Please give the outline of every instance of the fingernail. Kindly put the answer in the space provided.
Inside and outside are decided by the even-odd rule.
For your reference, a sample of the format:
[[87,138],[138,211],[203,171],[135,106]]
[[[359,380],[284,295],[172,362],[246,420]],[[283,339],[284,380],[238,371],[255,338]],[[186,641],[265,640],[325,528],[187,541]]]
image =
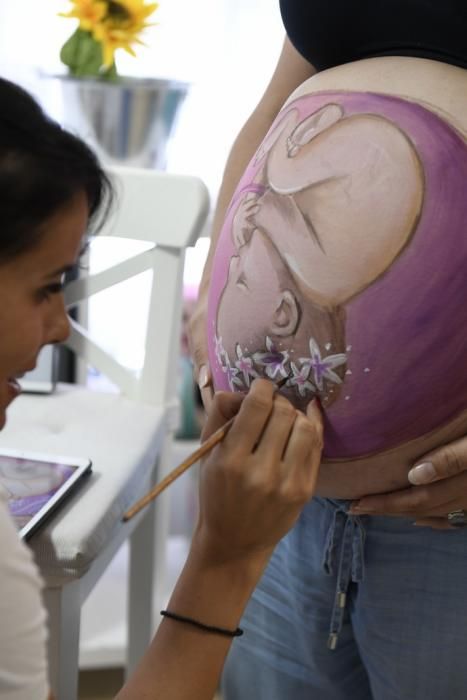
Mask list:
[[348,512],[351,514],[356,515],[370,514],[376,511],[375,510],[375,509],[370,506],[371,507],[356,505],[350,508]]
[[409,471],[408,476],[409,481],[413,484],[416,485],[424,484],[433,481],[436,476],[436,472],[433,463],[429,462],[425,462],[414,467]]
[[314,397],[307,405],[306,410],[306,414],[314,412],[312,411],[318,411],[321,415],[322,411],[321,408],[321,404],[318,397]]
[[202,389],[206,387],[208,385],[209,381],[209,375],[208,370],[206,365],[203,365],[200,369],[198,377],[198,383],[200,388]]

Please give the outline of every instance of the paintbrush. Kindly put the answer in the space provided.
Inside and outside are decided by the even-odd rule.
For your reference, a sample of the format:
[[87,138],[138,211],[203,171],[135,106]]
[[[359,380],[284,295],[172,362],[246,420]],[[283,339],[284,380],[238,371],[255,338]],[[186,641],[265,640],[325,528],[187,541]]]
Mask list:
[[[196,450],[178,466],[174,469],[145,495],[132,506],[122,517],[123,522],[127,522],[158,496],[172,483],[180,476],[203,457],[209,453],[212,449],[224,439],[231,427],[235,419],[235,416],[216,431]],[[285,377],[275,385],[276,391],[284,386],[290,377]]]

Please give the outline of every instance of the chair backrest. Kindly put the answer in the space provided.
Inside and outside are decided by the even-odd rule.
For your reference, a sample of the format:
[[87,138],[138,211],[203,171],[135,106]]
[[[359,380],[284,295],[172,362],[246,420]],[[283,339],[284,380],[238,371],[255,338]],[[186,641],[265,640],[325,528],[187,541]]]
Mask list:
[[209,200],[206,187],[198,178],[131,168],[108,168],[116,187],[117,199],[115,210],[99,235],[138,240],[154,244],[150,248],[100,272],[80,278],[69,285],[65,293],[68,308],[86,300],[92,295],[148,270],[152,270],[152,277],[143,368],[138,374],[125,367],[91,337],[83,323],[72,320],[72,331],[67,345],[88,363],[110,379],[124,395],[132,399],[153,404],[163,404],[175,397],[176,389],[175,385],[176,367],[179,357],[184,255],[187,246],[194,245],[201,232],[209,211]]

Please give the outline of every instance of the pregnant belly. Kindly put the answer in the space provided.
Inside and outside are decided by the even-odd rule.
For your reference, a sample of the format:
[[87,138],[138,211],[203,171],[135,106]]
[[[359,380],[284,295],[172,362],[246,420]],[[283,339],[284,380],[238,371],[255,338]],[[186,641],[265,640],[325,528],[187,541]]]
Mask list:
[[[455,423],[457,432],[467,405],[467,332],[467,196],[467,147],[461,122],[445,110],[454,103],[440,80],[438,105],[433,107],[433,71],[448,71],[453,94],[464,71],[416,59],[376,59],[322,73],[309,81],[284,106],[242,177],[229,208],[214,258],[208,317],[209,355],[217,388],[245,391],[255,376],[265,376],[276,382],[288,378],[283,391],[300,409],[318,395],[325,414],[325,458],[334,464],[359,461],[364,465],[380,463],[381,455],[413,454]],[[404,85],[398,61],[411,63],[410,81]],[[422,100],[424,84],[430,85],[430,106]],[[404,481],[399,471],[395,483]]]

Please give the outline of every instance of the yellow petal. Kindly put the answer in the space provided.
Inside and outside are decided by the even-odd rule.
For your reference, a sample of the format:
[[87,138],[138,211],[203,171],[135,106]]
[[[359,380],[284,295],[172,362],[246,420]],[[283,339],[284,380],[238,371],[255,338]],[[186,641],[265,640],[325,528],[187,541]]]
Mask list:
[[106,68],[110,68],[114,62],[114,48],[112,45],[108,44],[104,44],[103,49],[103,55],[104,65]]

